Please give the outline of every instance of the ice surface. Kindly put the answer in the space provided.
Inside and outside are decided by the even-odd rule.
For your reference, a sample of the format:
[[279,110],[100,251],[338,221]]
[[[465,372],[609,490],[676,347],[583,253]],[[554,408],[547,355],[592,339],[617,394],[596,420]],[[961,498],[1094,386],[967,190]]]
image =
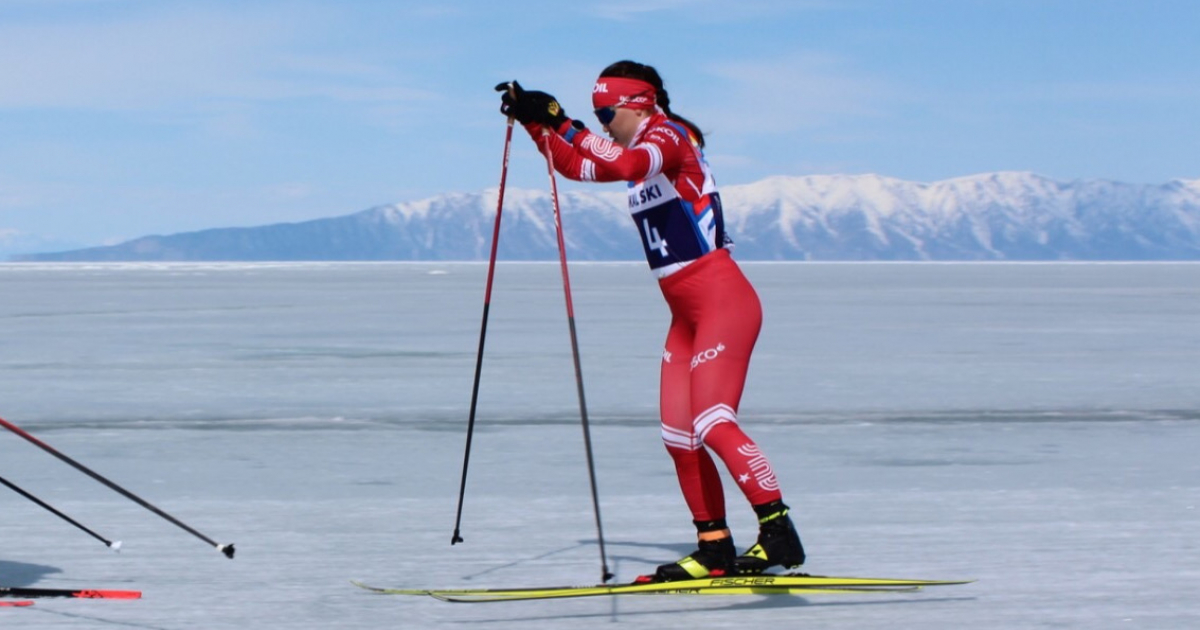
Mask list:
[[[468,605],[373,595],[348,585],[351,578],[391,586],[505,586],[595,582],[600,571],[558,272],[555,265],[506,265],[498,273],[462,532],[466,542],[450,546],[485,272],[483,265],[281,265],[70,267],[0,265],[0,414],[214,539],[238,545],[234,561],[7,432],[0,433],[0,474],[125,547],[119,555],[12,492],[0,494],[0,585],[141,589],[141,601],[40,600],[33,608],[0,610],[0,628],[554,628],[622,625],[643,628],[1186,628],[1200,621],[1197,562],[1200,327],[1200,265],[748,265],[768,316],[743,407],[743,423],[772,459],[811,555],[808,571],[826,574],[979,579],[975,584],[901,595],[706,598],[656,597]],[[572,269],[610,569],[625,580],[690,550],[691,527],[653,418],[657,358],[667,315],[645,270],[635,265],[586,265]],[[741,546],[753,539],[752,518],[730,486],[731,521]]]

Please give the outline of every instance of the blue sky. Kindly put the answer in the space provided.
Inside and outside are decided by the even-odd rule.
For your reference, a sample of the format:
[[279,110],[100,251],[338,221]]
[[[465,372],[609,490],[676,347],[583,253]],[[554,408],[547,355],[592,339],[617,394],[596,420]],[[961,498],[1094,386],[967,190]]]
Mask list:
[[[674,108],[708,132],[710,159],[720,184],[748,183],[772,175],[867,172],[925,182],[996,170],[1032,171],[1062,180],[1100,178],[1149,183],[1200,178],[1200,2],[1189,0],[614,0],[599,2],[191,0],[0,0],[0,240],[73,245],[108,243],[147,234],[307,220],[450,192],[475,192],[497,185],[505,126],[492,85],[512,78],[557,95],[569,113],[598,128],[590,113],[590,87],[600,68],[628,57],[655,65],[666,79]],[[509,186],[546,188],[545,164],[525,136],[516,136]]]

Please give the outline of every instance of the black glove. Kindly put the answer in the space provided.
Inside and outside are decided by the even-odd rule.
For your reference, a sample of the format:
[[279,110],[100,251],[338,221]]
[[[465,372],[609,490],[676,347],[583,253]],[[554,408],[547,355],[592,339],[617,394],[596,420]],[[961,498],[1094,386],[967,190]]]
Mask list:
[[526,91],[515,81],[498,84],[494,89],[503,93],[502,98],[501,113],[514,118],[524,126],[533,123],[547,126],[557,131],[569,120],[562,108],[552,95],[539,91]]

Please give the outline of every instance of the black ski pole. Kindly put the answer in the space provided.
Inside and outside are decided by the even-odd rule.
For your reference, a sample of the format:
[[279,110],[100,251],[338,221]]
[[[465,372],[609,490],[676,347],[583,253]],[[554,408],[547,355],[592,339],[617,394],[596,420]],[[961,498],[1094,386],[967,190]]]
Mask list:
[[8,487],[19,494],[54,514],[103,543],[108,547],[118,552],[120,551],[121,541],[110,541],[37,497],[19,487],[2,477],[0,477],[0,483]]
[[451,541],[452,546],[459,542],[463,542],[460,531],[471,447],[476,418],[476,414],[481,375],[494,274],[497,258],[498,242],[514,122],[514,118],[508,117],[507,126],[497,204],[485,291],[482,318],[469,412],[467,431],[455,525]]
[[19,427],[0,417],[0,425],[33,444],[115,491],[214,547],[229,559],[234,557],[235,549],[233,544],[221,544],[211,539],[141,498],[95,472],[28,433]]
[[585,450],[598,537],[599,550],[602,567],[602,582],[606,582],[614,576],[609,570],[607,563],[604,538],[587,409],[585,399],[581,364],[569,278],[556,178],[550,149],[547,145],[544,151],[546,158],[551,190],[552,200],[568,321],[568,325],[573,357]]

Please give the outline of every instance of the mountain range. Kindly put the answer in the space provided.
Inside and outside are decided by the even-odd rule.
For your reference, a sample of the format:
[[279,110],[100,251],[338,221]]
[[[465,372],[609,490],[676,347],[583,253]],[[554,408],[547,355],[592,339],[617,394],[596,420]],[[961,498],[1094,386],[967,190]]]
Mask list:
[[[727,230],[734,237],[737,257],[744,260],[1200,260],[1200,180],[1175,180],[1158,186],[1102,180],[1058,181],[1026,172],[995,172],[924,184],[875,175],[780,176],[722,188]],[[499,190],[492,189],[477,193],[453,193],[422,200],[377,207],[339,217],[255,227],[214,229],[163,236],[146,236],[115,245],[15,257],[23,261],[286,261],[309,260],[487,260],[489,253]],[[629,217],[624,193],[617,185],[560,194],[567,253],[570,260],[636,260],[642,257],[638,233]],[[547,192],[509,189],[504,196],[499,258],[510,260],[556,260],[558,255],[551,198]]]

